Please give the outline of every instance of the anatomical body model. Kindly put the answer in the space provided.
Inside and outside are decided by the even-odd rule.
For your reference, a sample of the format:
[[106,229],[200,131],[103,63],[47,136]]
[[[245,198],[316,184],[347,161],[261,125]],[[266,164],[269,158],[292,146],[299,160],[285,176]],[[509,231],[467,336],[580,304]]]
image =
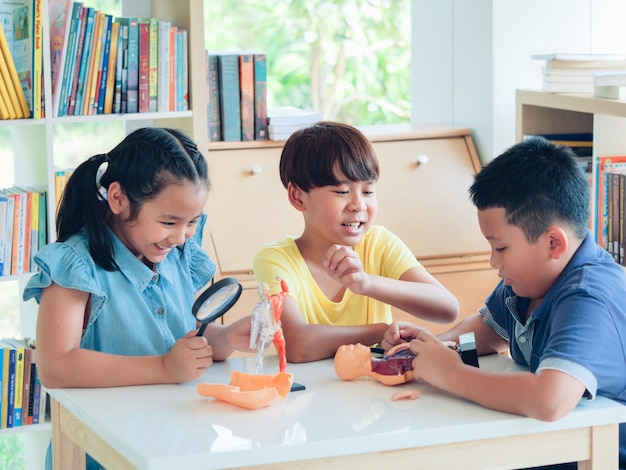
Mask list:
[[396,385],[411,381],[414,377],[412,363],[414,356],[408,349],[408,343],[403,343],[389,350],[383,358],[376,358],[372,357],[370,349],[362,344],[340,346],[334,358],[334,367],[337,374],[342,380],[352,380],[362,376],[369,376],[386,385]]
[[270,344],[273,342],[277,350],[279,357],[279,368],[281,372],[285,372],[286,364],[285,341],[280,322],[280,318],[282,311],[282,305],[284,297],[288,294],[289,290],[285,281],[280,279],[282,292],[269,296],[269,286],[264,283],[257,285],[257,291],[259,296],[259,300],[252,311],[250,343],[250,349],[257,349],[254,368],[256,373],[260,374],[262,370],[263,359]]

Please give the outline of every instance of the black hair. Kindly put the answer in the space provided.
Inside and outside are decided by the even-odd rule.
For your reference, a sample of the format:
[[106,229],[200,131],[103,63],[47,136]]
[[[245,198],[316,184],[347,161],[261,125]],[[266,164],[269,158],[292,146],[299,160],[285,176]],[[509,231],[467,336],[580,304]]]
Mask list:
[[376,155],[370,142],[359,130],[346,124],[325,121],[321,121],[294,132],[286,142],[281,155],[280,164],[280,176],[285,189],[290,182],[306,192],[313,188],[340,184],[334,170],[338,170],[347,178],[352,181],[377,181],[379,176],[379,165]]
[[539,136],[531,136],[510,148],[487,164],[476,176],[469,192],[473,203],[480,210],[491,208],[504,208],[507,223],[520,227],[528,241],[535,242],[552,224],[561,223],[571,228],[578,238],[583,239],[586,235],[590,213],[590,186],[576,155],[569,147],[554,144]]
[[[56,218],[57,236],[58,241],[64,241],[74,234],[84,229],[88,240],[90,253],[96,263],[104,269],[109,271],[117,269],[107,223],[112,214],[102,190],[107,190],[112,182],[118,182],[130,202],[129,222],[135,219],[144,203],[156,197],[165,188],[174,183],[189,181],[210,187],[207,164],[193,140],[180,130],[164,128],[148,127],[135,130],[124,138],[110,153],[96,155],[81,164],[75,169],[67,183],[62,196]],[[100,177],[101,167],[106,163],[106,168]]]

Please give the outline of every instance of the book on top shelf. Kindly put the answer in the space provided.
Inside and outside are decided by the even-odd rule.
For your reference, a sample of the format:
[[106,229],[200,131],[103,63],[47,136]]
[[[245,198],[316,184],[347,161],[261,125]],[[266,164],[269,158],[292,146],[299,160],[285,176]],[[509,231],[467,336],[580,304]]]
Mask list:
[[306,110],[292,106],[284,106],[280,107],[274,107],[268,109],[267,113],[269,124],[274,126],[307,125],[323,119],[323,114],[319,111]]
[[263,52],[258,52],[254,54],[254,82],[255,86],[254,93],[254,101],[255,125],[254,123],[255,140],[264,140],[268,139],[267,100],[267,55]]
[[221,127],[220,94],[219,88],[218,65],[218,58],[216,54],[209,53],[209,51],[205,50],[206,93],[207,105],[207,109],[208,133],[210,141],[218,141],[222,140]]
[[626,55],[622,54],[606,54],[584,53],[549,53],[547,54],[532,54],[531,58],[535,60],[546,60],[546,67],[594,68],[626,67]]
[[254,66],[253,53],[244,51],[239,53],[239,77],[240,99],[241,141],[249,141],[254,140],[254,123],[255,119],[254,108]]
[[48,0],[49,29],[51,77],[52,81],[52,91],[53,95],[57,93],[60,81],[59,77],[63,61],[63,53],[64,45],[69,34],[69,20],[72,9],[72,0]]
[[34,26],[33,22],[35,11],[34,4],[36,0],[0,0],[0,21],[3,27],[6,41],[15,66],[16,76],[14,80],[14,87],[21,88],[24,101],[20,101],[22,105],[22,111],[25,117],[31,117],[33,94],[33,52]]
[[220,93],[220,108],[222,132],[222,139],[225,141],[241,141],[241,125],[240,102],[239,73],[239,53],[218,53],[218,70]]

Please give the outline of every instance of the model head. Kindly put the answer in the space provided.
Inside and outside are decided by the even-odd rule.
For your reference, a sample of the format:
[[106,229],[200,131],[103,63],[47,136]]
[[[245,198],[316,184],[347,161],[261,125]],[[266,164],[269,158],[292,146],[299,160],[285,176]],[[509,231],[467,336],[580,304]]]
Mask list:
[[534,242],[551,226],[556,224],[566,226],[580,239],[584,238],[588,228],[590,195],[589,183],[572,150],[568,147],[553,144],[541,137],[533,136],[513,146],[487,164],[476,176],[470,190],[470,194],[472,201],[479,211],[494,208],[503,208],[507,223],[519,227],[529,242]]
[[280,178],[286,189],[290,183],[307,192],[313,188],[338,185],[339,179],[344,177],[351,181],[377,181],[379,176],[379,167],[377,158],[369,141],[359,130],[346,124],[322,121],[294,132],[286,142],[282,152],[280,163]]

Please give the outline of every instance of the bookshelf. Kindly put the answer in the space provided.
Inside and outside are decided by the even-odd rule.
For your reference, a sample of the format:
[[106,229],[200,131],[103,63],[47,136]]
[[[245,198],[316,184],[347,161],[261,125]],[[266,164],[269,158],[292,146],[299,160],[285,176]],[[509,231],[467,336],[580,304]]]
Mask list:
[[[59,159],[58,150],[59,145],[54,133],[58,128],[87,122],[122,123],[126,133],[140,127],[149,126],[175,127],[182,129],[194,138],[200,149],[208,149],[208,140],[205,89],[203,2],[196,0],[121,0],[121,16],[153,17],[168,21],[188,31],[189,97],[189,111],[78,116],[51,117],[53,107],[50,66],[48,1],[43,0],[42,6],[44,27],[43,36],[44,103],[47,117],[42,119],[2,120],[0,126],[10,128],[15,184],[46,187],[48,194],[47,203],[48,215],[47,226],[49,243],[55,240],[55,196],[54,171]],[[34,337],[37,312],[37,305],[34,301],[22,302],[21,297],[13,301],[20,304],[20,330],[23,337]],[[0,276],[0,282],[18,282],[20,293],[31,275],[24,274],[16,276]],[[0,431],[0,436],[12,432],[25,432],[41,429],[49,429],[49,424],[25,426]],[[33,468],[41,467],[43,460],[36,456],[37,462]],[[46,446],[49,436],[43,440]],[[84,3],[90,5],[89,0]],[[26,452],[27,456],[33,453]]]
[[516,93],[516,140],[520,141],[524,135],[533,134],[560,133],[593,133],[593,173],[592,178],[593,184],[591,193],[592,205],[592,230],[596,233],[597,223],[596,214],[597,206],[595,182],[596,178],[596,160],[603,155],[626,155],[626,101],[600,98],[589,95],[558,94],[532,90],[518,89]]

